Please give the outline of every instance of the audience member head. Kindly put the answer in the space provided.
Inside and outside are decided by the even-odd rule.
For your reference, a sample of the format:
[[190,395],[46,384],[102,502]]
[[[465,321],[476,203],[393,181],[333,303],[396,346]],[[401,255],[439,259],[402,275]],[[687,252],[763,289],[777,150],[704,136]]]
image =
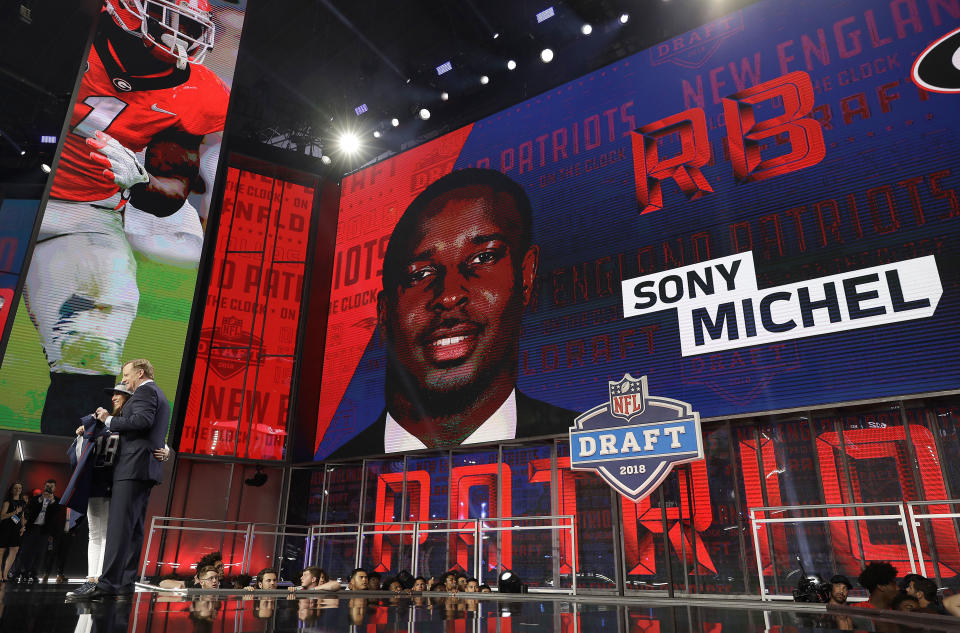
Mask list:
[[356,568],[351,574],[348,584],[348,590],[367,590],[369,587],[369,577],[366,571],[362,568]]
[[319,579],[323,570],[316,566],[309,566],[302,571],[301,578],[301,589],[315,589],[320,583]]
[[850,590],[854,587],[847,577],[843,575],[834,575],[830,581],[830,594],[829,603],[837,605],[842,605],[846,604]]
[[370,572],[368,575],[368,584],[367,589],[372,590],[379,590],[381,587],[381,583],[382,579],[380,574],[377,572]]
[[918,576],[910,581],[906,590],[908,594],[916,598],[920,606],[924,608],[930,605],[938,603],[938,588],[936,582],[930,579],[917,575]]
[[53,495],[56,490],[57,484],[56,480],[51,478],[46,481],[44,485],[43,494],[46,495]]
[[899,611],[913,611],[920,608],[919,600],[903,591],[899,591],[894,597],[890,605],[891,609]]
[[450,592],[457,591],[458,587],[458,583],[456,574],[452,572],[448,572],[442,576],[442,580],[444,584],[445,590]]
[[216,567],[209,565],[199,568],[195,577],[198,589],[218,589],[220,586],[220,579]]
[[492,593],[492,589],[486,584],[481,584],[479,587],[479,592],[484,593]]
[[464,591],[468,580],[468,577],[463,573],[457,573],[456,575],[457,587],[458,591]]
[[274,569],[269,567],[261,570],[257,575],[256,579],[257,581],[256,588],[266,590],[276,590],[278,582],[278,572]]
[[401,582],[397,578],[388,579],[388,580],[385,584],[388,590],[388,591],[396,593],[403,591],[403,587]]
[[887,562],[870,562],[858,577],[859,584],[870,593],[870,601],[876,606],[882,608],[889,608],[891,602],[898,592],[896,580],[897,572],[896,568]]
[[4,496],[4,501],[11,502],[17,500],[21,500],[24,496],[24,490],[22,482],[15,482],[11,484],[5,497]]
[[464,592],[478,592],[479,586],[479,581],[475,578],[468,578],[464,587]]
[[318,578],[318,584],[322,585],[330,580],[327,573],[324,569],[320,568]]
[[412,587],[414,591],[425,591],[428,589],[426,580],[423,576],[419,576],[414,579]]
[[215,551],[203,556],[197,563],[197,570],[201,569],[202,567],[211,566],[215,567],[219,577],[222,579],[224,576],[225,570],[221,551]]

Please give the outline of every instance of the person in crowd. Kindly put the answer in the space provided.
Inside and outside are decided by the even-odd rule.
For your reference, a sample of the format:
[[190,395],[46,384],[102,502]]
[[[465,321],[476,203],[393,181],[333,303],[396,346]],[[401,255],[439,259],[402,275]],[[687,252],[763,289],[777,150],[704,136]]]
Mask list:
[[442,576],[442,580],[444,587],[445,591],[450,592],[457,592],[459,588],[459,584],[457,579],[457,575],[453,572],[447,572]]
[[333,454],[338,457],[397,452],[553,434],[569,429],[577,414],[531,398],[516,388],[522,313],[532,300],[540,249],[532,242],[532,208],[523,187],[497,170],[469,168],[457,170],[437,180],[419,194],[404,212],[391,235],[383,259],[382,291],[377,296],[377,323],[388,353],[385,371],[385,408],[377,419]]
[[367,572],[362,568],[356,568],[351,574],[348,584],[347,589],[352,591],[365,590],[369,590],[369,577]]
[[414,579],[412,590],[415,591],[422,592],[428,590],[426,578],[419,576]]
[[864,569],[858,577],[859,584],[869,592],[869,599],[856,605],[863,608],[886,609],[891,608],[891,604],[898,591],[896,579],[897,575],[897,568],[886,562],[871,562]]
[[228,586],[234,589],[242,589],[249,588],[253,579],[249,574],[239,574],[234,576],[231,576],[225,579]]
[[837,574],[833,576],[830,581],[830,596],[827,603],[837,606],[843,606],[847,604],[849,592],[853,585],[846,576]]
[[942,606],[947,613],[954,616],[960,617],[960,593],[957,593],[942,599]]
[[245,589],[250,591],[257,590],[276,590],[278,586],[278,572],[274,569],[269,567],[263,569],[257,574],[255,586],[246,587]]
[[463,591],[473,593],[478,592],[479,588],[479,581],[475,578],[468,578],[464,587]]
[[[212,567],[217,571],[218,577],[222,582],[225,572],[225,568],[220,551],[215,551],[201,557],[195,565],[194,569],[199,570],[205,567]],[[158,583],[158,587],[166,589],[179,589],[196,588],[196,575],[190,579],[184,580],[177,578],[167,578],[161,579]]]
[[916,598],[919,606],[914,610],[921,613],[946,614],[946,612],[938,602],[938,587],[934,581],[919,575],[908,575],[909,579],[905,578],[905,589],[906,593]]
[[468,577],[463,573],[456,573],[457,589],[459,591],[465,591],[466,585],[468,581]]
[[22,482],[15,482],[9,488],[0,507],[0,573],[0,582],[6,581],[19,551],[25,526],[24,521],[24,512],[29,498],[24,494]]
[[391,578],[385,583],[388,591],[395,593],[401,593],[404,589],[401,582],[395,578]]
[[132,594],[138,573],[137,568],[143,544],[145,518],[151,489],[162,481],[162,467],[154,457],[154,451],[163,447],[170,420],[170,406],[166,396],[154,381],[154,368],[147,359],[135,359],[122,364],[122,381],[133,394],[118,415],[114,416],[101,406],[94,416],[110,430],[121,435],[113,472],[110,508],[102,574],[97,584],[76,596],[83,599]]
[[14,569],[22,581],[35,582],[37,578],[36,572],[38,566],[43,565],[45,579],[54,561],[51,555],[63,530],[65,515],[59,503],[59,499],[55,494],[57,483],[55,479],[48,479],[41,494],[32,498],[27,505],[24,513],[26,530],[23,535],[20,553]]
[[368,575],[368,584],[367,589],[372,591],[376,591],[381,589],[381,583],[382,579],[381,575],[377,572],[370,572]]
[[890,602],[890,609],[900,611],[914,611],[920,608],[919,603],[916,598],[903,591],[899,591]]
[[492,589],[486,584],[481,584],[478,589],[479,589],[479,592],[484,593],[492,593]]
[[431,584],[429,591],[432,592],[440,592],[445,591],[445,587],[443,583],[436,581]]
[[341,588],[339,582],[335,580],[331,581],[327,579],[327,575],[325,571],[319,567],[315,566],[309,566],[302,571],[299,587],[290,587],[289,591],[308,590],[333,591],[337,591]]
[[195,579],[197,589],[220,589],[220,576],[217,570],[214,566],[205,566],[198,569]]

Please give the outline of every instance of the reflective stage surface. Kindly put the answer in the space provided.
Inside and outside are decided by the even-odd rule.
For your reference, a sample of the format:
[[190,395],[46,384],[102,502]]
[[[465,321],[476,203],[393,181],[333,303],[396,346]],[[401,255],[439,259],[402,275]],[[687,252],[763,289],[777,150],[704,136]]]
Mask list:
[[178,596],[141,592],[124,601],[109,600],[84,603],[64,603],[65,586],[24,587],[6,584],[1,588],[0,632],[105,633],[217,633],[310,631],[320,633],[365,632],[519,633],[533,631],[569,633],[605,631],[628,633],[746,633],[827,630],[901,632],[958,630],[959,619],[932,623],[910,614],[858,611],[848,615],[835,615],[803,605],[723,602],[712,604],[702,600],[692,603],[641,598],[577,598],[527,595],[515,600],[486,594],[481,600],[430,593],[430,597],[388,596],[357,598],[343,592],[336,597],[291,598],[274,592],[272,596],[232,593]]

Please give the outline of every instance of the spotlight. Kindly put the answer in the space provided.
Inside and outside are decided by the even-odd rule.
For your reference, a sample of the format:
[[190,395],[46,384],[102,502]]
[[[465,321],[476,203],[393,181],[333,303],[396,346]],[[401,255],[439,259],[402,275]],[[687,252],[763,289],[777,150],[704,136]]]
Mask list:
[[418,113],[419,117],[423,120],[428,120],[430,117],[430,111],[426,108],[421,108]]
[[382,135],[382,133],[378,130],[377,130],[373,132],[373,137],[376,138],[380,138]]
[[498,39],[500,35],[498,32],[496,32],[492,34],[492,39]]
[[591,34],[592,32],[592,25],[588,24],[583,24],[581,28],[581,32],[582,34],[587,36]]
[[26,151],[21,149],[20,152],[20,156],[25,156],[27,152]]
[[486,85],[488,84],[490,80],[488,76],[484,75],[480,77],[480,81],[481,85]]
[[321,162],[326,165],[330,165],[332,161],[332,160],[329,155],[325,155],[321,156]]
[[254,487],[259,487],[263,486],[266,482],[268,478],[267,474],[262,472],[262,466],[256,466],[256,473],[252,477],[245,480],[244,483],[249,486]]
[[555,11],[552,5],[536,14],[536,19],[538,24],[543,22],[549,19],[555,15]]
[[440,96],[441,100],[443,101],[447,101],[449,98],[449,94],[446,92],[442,92]]
[[551,48],[546,48],[541,51],[540,57],[543,62],[547,63],[551,62],[554,58],[554,53]]
[[342,134],[339,140],[339,149],[343,152],[349,154],[354,154],[359,150],[360,142],[356,134],[351,132],[347,132]]
[[356,116],[360,116],[368,111],[368,106],[364,103],[357,106],[354,108]]
[[498,589],[500,593],[526,593],[526,586],[518,576],[510,571],[503,571],[500,575],[498,581]]
[[620,15],[619,20],[621,24],[626,24],[629,20],[629,14],[625,13],[624,13]]
[[517,65],[516,61],[511,59],[510,61],[509,59],[506,65],[508,70],[512,70],[516,69]]
[[48,174],[51,173],[51,167],[47,164],[43,163],[45,164],[41,164],[41,169],[43,172]]
[[447,61],[442,64],[436,67],[436,71],[438,76],[442,75],[452,70],[452,65],[451,61]]

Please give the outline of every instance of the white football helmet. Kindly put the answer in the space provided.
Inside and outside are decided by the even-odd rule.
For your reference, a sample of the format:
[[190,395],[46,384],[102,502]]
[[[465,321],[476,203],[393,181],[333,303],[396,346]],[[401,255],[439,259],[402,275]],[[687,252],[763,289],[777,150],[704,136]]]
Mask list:
[[144,40],[148,47],[155,48],[176,62],[177,66],[182,69],[189,63],[202,63],[207,51],[213,48],[215,27],[211,17],[211,8],[208,0],[105,0],[106,10],[120,27]]

